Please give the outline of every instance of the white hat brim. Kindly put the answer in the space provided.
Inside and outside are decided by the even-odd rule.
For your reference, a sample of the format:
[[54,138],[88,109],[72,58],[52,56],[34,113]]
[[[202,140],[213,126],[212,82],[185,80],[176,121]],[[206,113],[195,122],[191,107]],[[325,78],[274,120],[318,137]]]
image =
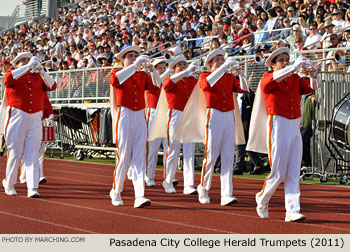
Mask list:
[[21,52],[23,53],[19,53],[12,61],[11,64],[16,65],[19,60],[23,58],[31,58],[33,57],[32,53],[28,52]]
[[271,67],[272,60],[276,57],[281,54],[286,53],[289,55],[290,53],[290,51],[288,47],[282,47],[280,48],[279,48],[272,52],[270,55],[267,59],[265,63],[266,68],[267,67]]
[[132,46],[130,46],[124,49],[120,52],[117,54],[117,58],[120,60],[122,60],[124,55],[129,52],[134,51],[138,53],[140,53],[140,47],[136,45]]
[[154,67],[161,63],[166,63],[165,58],[163,57],[159,57],[161,58],[158,58],[152,61],[152,64]]
[[182,61],[185,61],[186,63],[186,58],[182,55],[177,55],[179,56],[175,57],[173,61],[169,64],[169,68],[173,70],[174,69],[176,64]]
[[221,55],[223,55],[224,57],[225,53],[223,50],[219,49],[215,49],[209,53],[206,58],[204,66],[207,67],[209,67],[208,63],[216,56]]

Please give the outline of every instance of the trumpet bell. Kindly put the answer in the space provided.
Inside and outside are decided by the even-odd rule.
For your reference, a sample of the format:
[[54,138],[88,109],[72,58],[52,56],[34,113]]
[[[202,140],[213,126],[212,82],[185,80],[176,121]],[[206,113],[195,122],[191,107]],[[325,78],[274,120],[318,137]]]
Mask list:
[[175,53],[172,51],[169,50],[164,53],[164,57],[167,62],[169,62],[173,61],[175,57]]
[[51,58],[51,60],[52,64],[57,65],[59,65],[61,62],[61,57],[58,55],[53,55]]
[[346,57],[345,56],[345,52],[342,50],[337,50],[336,52],[335,50],[334,59],[336,62],[336,63],[340,64],[345,62]]
[[263,54],[262,53],[258,53],[255,57],[255,60],[256,64],[261,65],[265,63],[265,58]]

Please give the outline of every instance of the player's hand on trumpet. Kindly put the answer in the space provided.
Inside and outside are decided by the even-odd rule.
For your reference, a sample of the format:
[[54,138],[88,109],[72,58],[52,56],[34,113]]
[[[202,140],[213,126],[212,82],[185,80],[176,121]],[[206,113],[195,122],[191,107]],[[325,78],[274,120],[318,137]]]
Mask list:
[[295,70],[299,69],[302,66],[306,64],[309,60],[309,59],[303,56],[299,56],[295,61],[293,65]]
[[186,73],[189,75],[190,75],[199,71],[199,70],[198,66],[196,62],[192,62],[186,69]]
[[237,69],[241,66],[239,66],[239,61],[238,61],[233,57],[228,57],[224,63],[225,64],[223,64],[226,71],[229,68],[234,69],[238,68]]
[[40,71],[40,67],[42,70],[41,62],[39,58],[35,56],[33,56],[30,60],[28,64],[31,72],[34,73],[38,72],[38,68]]
[[149,59],[147,55],[141,55],[137,57],[134,63],[136,67],[136,68],[140,67],[142,63],[148,63],[146,62],[150,60]]

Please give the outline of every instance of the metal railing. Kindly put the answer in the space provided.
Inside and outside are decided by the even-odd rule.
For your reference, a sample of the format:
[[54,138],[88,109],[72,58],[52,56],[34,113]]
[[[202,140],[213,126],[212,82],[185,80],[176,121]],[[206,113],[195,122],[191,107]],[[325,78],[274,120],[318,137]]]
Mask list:
[[33,19],[41,16],[45,16],[47,12],[48,0],[34,0],[30,1],[25,4],[21,4],[17,6],[16,7],[8,21],[7,28],[10,28],[15,26],[29,21]]
[[[98,101],[99,102],[109,100],[109,72],[115,67],[107,67],[103,68],[99,67],[100,68],[90,68],[52,72],[48,73],[58,82],[58,88],[56,91],[50,92],[50,99],[55,103],[85,103]],[[262,64],[246,63],[242,66],[247,79],[252,75],[250,79],[250,86],[255,91],[263,73],[269,69]],[[290,58],[292,63],[301,54],[306,55],[313,60],[315,57],[320,58],[325,58],[330,51],[341,49],[348,52],[350,48],[333,48],[328,50],[323,49],[303,51],[297,51],[291,52]],[[190,62],[196,62],[200,66],[204,66],[205,55],[204,56],[187,61]],[[241,60],[253,59],[256,55],[245,55],[241,56],[235,56],[236,59]],[[0,101],[3,95],[3,79],[0,79]],[[348,58],[344,64],[344,68],[348,68],[350,65],[350,58]],[[325,60],[322,64],[322,70],[325,71],[327,62]],[[266,58],[270,55],[268,54],[264,57]],[[325,78],[321,75],[322,80]]]

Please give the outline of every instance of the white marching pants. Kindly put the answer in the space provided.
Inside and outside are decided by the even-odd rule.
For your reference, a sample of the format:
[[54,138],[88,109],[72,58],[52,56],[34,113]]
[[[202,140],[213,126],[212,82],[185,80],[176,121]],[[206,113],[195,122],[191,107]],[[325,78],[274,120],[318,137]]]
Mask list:
[[[148,146],[148,156],[146,170],[146,176],[150,179],[154,179],[155,175],[155,172],[158,159],[158,153],[161,143],[163,147],[163,166],[165,163],[165,154],[168,147],[167,139],[165,138],[157,138],[156,140],[150,141],[147,142]],[[152,108],[148,108],[146,117],[148,128],[148,133],[150,133],[153,123],[155,116],[156,109]]]
[[122,193],[129,166],[132,170],[132,179],[134,188],[135,198],[144,196],[144,179],[146,167],[146,142],[147,138],[146,125],[144,110],[134,111],[120,105],[117,110],[116,129],[116,145],[117,149],[116,158],[116,165],[114,173],[114,177],[113,190],[117,193]]
[[[39,167],[39,180],[40,182],[40,178],[44,177],[43,168],[43,164],[45,156],[45,143],[43,142],[42,141],[40,146],[39,153],[39,163],[38,161]],[[21,163],[20,180],[21,181],[26,181],[26,171],[27,170],[23,169],[24,165],[24,159],[22,159]]]
[[42,116],[42,111],[36,113],[30,114],[9,106],[7,108],[6,122],[5,129],[6,129],[5,136],[8,154],[6,169],[6,185],[13,185],[17,183],[18,170],[20,166],[23,157],[23,168],[26,172],[27,188],[30,189],[38,188],[39,180],[39,150],[42,137],[42,124],[41,120]]
[[[170,185],[175,178],[177,168],[178,164],[178,160],[181,147],[181,143],[178,141],[172,139],[174,132],[178,122],[182,115],[182,111],[176,110],[171,108],[168,112],[168,122],[167,126],[168,138],[168,148],[166,152],[165,158],[164,173],[164,178]],[[184,186],[194,186],[194,163],[195,143],[184,143],[183,146],[183,156],[184,164],[183,168]]]
[[233,111],[223,112],[209,107],[207,110],[206,138],[204,156],[201,177],[201,185],[207,190],[211,189],[213,170],[214,172],[214,165],[220,153],[221,157],[221,171],[220,175],[221,189],[221,196],[231,196],[233,192],[233,170],[234,164],[235,142],[235,128],[234,115]]
[[302,157],[302,140],[299,127],[299,123],[300,119],[289,119],[276,115],[269,115],[267,122],[269,155],[269,159],[271,168],[271,172],[265,179],[264,187],[262,189],[259,194],[258,200],[257,204],[268,204],[272,196],[280,184],[284,179],[285,207],[287,212],[300,212],[300,188],[299,184],[300,180],[300,169]]

